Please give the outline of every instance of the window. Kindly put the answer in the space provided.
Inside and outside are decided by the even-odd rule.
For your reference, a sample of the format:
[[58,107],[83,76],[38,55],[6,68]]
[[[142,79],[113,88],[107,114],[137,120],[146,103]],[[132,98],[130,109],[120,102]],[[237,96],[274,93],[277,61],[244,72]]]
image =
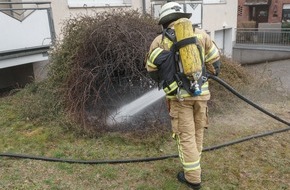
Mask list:
[[203,4],[215,4],[222,3],[226,3],[226,0],[203,0]]
[[282,15],[282,19],[286,21],[286,20],[290,20],[290,4],[284,4],[283,6]]
[[286,10],[285,8],[283,11],[283,20],[290,20],[290,9]]
[[68,6],[72,8],[83,7],[108,7],[125,6],[131,6],[131,0],[68,0]]
[[258,16],[268,17],[266,16],[268,16],[268,12],[263,10],[261,11],[260,11]]

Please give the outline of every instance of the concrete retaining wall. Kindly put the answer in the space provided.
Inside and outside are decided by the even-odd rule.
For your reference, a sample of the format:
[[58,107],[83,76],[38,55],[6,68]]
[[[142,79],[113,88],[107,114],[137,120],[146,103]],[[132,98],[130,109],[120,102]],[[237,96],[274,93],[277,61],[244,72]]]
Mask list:
[[290,59],[290,47],[286,47],[284,46],[280,47],[276,46],[265,46],[245,45],[236,45],[233,49],[233,60],[238,62],[241,64],[249,64],[260,63],[279,60]]

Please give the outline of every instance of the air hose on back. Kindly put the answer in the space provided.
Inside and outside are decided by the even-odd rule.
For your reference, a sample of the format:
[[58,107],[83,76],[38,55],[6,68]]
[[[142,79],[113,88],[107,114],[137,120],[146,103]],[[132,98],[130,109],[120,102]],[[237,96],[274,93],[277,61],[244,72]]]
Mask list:
[[[218,149],[243,142],[256,138],[264,137],[278,133],[285,132],[290,130],[290,123],[278,117],[262,108],[253,102],[246,98],[240,94],[229,85],[221,79],[219,77],[209,74],[208,73],[208,78],[210,78],[217,82],[239,98],[241,99],[252,106],[271,117],[280,122],[287,125],[288,127],[282,129],[271,131],[249,136],[243,138],[228,142],[222,144],[209,147],[203,149],[203,152],[210,151]],[[56,162],[74,163],[81,164],[116,164],[127,163],[146,162],[153,161],[162,160],[170,158],[177,158],[179,154],[167,155],[158,157],[138,158],[134,159],[112,160],[74,160],[70,159],[52,158],[43,157],[37,156],[27,155],[11,153],[0,153],[0,157],[7,157],[16,158],[29,159],[45,161]]]

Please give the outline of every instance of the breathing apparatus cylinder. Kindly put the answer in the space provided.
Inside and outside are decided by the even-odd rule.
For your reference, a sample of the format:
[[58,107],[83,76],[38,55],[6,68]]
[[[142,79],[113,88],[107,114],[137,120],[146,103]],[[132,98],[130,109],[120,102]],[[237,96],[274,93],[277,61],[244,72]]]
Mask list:
[[[197,82],[200,77],[201,77],[202,73],[202,59],[201,59],[199,50],[196,44],[192,43],[178,49],[180,50],[179,51],[179,52],[181,64],[183,68],[180,68],[180,71],[184,71],[182,72],[190,79],[194,79],[191,85],[191,88],[194,89],[194,95],[199,95],[201,92],[200,87]],[[174,28],[177,42],[178,42],[185,39],[194,37],[194,32],[191,21],[186,18],[182,18],[177,20],[174,24]]]

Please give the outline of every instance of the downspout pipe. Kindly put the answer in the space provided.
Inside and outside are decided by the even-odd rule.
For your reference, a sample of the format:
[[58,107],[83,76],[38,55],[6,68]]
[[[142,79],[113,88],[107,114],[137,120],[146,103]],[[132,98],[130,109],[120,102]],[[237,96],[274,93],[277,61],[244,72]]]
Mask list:
[[142,0],[142,4],[143,14],[146,14],[146,0]]

